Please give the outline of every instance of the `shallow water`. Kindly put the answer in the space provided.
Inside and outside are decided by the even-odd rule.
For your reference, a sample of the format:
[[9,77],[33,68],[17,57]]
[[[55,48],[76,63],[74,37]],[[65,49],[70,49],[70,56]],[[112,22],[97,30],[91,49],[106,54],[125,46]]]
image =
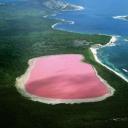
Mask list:
[[124,41],[128,36],[128,21],[118,19],[114,19],[113,16],[119,16],[128,15],[128,1],[126,0],[121,1],[119,0],[109,0],[105,1],[101,0],[66,0],[71,3],[81,5],[85,7],[85,10],[77,11],[72,11],[62,12],[56,16],[53,17],[56,18],[60,18],[75,22],[75,24],[59,24],[55,26],[55,29],[59,29],[69,31],[84,33],[95,34],[104,34],[115,35],[119,36],[115,46],[109,46],[101,48],[98,51],[98,56],[99,58],[102,62],[103,63],[116,71],[120,73],[128,79],[128,41]]

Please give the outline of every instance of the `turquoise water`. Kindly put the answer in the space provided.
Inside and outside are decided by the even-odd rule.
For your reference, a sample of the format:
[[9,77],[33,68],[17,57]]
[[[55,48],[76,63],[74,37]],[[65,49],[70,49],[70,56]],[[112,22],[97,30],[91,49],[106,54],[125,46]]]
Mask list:
[[62,12],[53,18],[67,19],[65,20],[73,21],[76,23],[74,24],[59,24],[55,26],[55,29],[57,29],[76,32],[94,34],[105,34],[118,36],[118,40],[114,46],[109,46],[101,48],[98,51],[98,57],[102,62],[103,63],[116,71],[121,74],[128,79],[128,41],[124,40],[128,38],[128,21],[124,20],[116,19],[113,18],[113,16],[121,16],[128,15],[128,0],[122,0],[124,1],[118,0],[106,0],[108,1],[102,0],[66,0],[71,3],[80,5],[85,7],[85,10],[77,11],[70,11]]

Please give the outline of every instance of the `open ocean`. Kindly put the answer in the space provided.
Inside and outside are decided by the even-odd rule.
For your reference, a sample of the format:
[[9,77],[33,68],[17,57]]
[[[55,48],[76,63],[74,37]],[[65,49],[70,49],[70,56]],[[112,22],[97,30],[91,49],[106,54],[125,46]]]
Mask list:
[[55,29],[74,32],[92,34],[105,34],[117,36],[118,39],[114,46],[107,46],[99,49],[98,52],[98,57],[101,61],[104,64],[108,66],[125,77],[127,80],[128,78],[128,40],[127,42],[128,36],[128,20],[115,19],[112,17],[117,16],[127,16],[128,14],[128,0],[122,0],[124,1],[118,0],[106,0],[108,1],[102,0],[65,0],[73,4],[77,4],[84,7],[86,9],[79,11],[64,11],[53,17],[55,18],[64,19],[68,21],[74,21],[74,24],[62,23],[55,26]]

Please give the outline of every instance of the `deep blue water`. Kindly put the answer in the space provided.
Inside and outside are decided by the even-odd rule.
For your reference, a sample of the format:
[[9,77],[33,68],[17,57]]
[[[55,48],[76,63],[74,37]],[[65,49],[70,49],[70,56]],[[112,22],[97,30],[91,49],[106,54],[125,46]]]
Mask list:
[[69,2],[75,4],[81,5],[85,7],[85,10],[79,11],[74,11],[62,12],[53,18],[60,18],[65,19],[71,21],[75,21],[75,24],[59,24],[54,28],[69,31],[84,33],[95,34],[102,34],[117,35],[119,36],[115,46],[105,47],[99,49],[98,52],[98,56],[101,61],[106,65],[115,70],[123,75],[128,79],[128,72],[125,70],[128,70],[128,41],[124,41],[126,40],[124,39],[128,37],[128,21],[113,19],[113,16],[126,15],[128,15],[128,0],[122,0],[124,1],[118,0],[66,0]]

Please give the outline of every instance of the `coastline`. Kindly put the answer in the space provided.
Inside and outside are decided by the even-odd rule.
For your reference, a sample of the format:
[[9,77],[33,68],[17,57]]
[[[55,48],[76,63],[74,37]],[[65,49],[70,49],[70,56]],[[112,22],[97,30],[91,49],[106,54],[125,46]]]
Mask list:
[[118,39],[116,38],[119,36],[112,36],[112,37],[109,42],[105,45],[102,47],[106,46],[104,47],[109,46],[114,46],[114,45]]
[[[111,46],[115,46],[117,44],[115,44],[118,39],[116,38],[121,36],[116,35],[118,36],[114,36],[105,34],[97,34],[100,35],[104,35],[111,36],[111,38],[109,42],[105,45],[97,44],[95,48],[95,46],[92,46],[90,49],[93,54],[94,57],[96,61],[97,62],[109,70],[113,72],[118,76],[127,82],[128,82],[128,80],[122,75],[109,67],[101,62],[97,56],[97,50],[101,47]],[[51,29],[57,30],[55,27],[60,24],[64,24],[61,22],[57,22],[59,23],[56,23],[51,26],[53,28]],[[117,18],[115,16],[115,19],[117,19],[120,17],[123,17],[123,20],[128,21],[124,18],[127,16],[117,16]],[[70,21],[68,22],[67,20],[67,23],[71,24],[75,24],[75,22],[74,21]],[[60,29],[58,30],[65,31],[67,30]],[[72,31],[67,31],[70,32],[74,32]],[[127,41],[127,39],[124,40]]]
[[128,82],[128,81],[124,76],[117,72],[112,69],[106,65],[101,62],[97,55],[97,50],[101,47],[112,46],[114,42],[115,43],[117,40],[116,36],[112,36],[112,37],[109,42],[105,45],[101,45],[101,44],[94,46],[93,45],[90,49],[93,54],[94,57],[96,62],[97,62],[106,68],[114,73],[121,78],[127,82]]
[[[72,11],[80,11],[85,9],[83,6],[75,5],[67,3],[67,4],[60,10],[64,12],[65,11],[69,11],[67,12]],[[64,19],[55,18],[53,19],[60,20],[60,22],[58,22],[52,25],[51,28],[54,29],[55,29],[55,28],[57,25],[65,23],[72,24],[72,25],[75,24],[75,21],[66,20]],[[48,18],[49,16],[53,16],[53,17],[57,15],[59,13],[55,12],[57,13],[54,13],[50,15],[44,15],[43,18]],[[69,5],[74,8],[71,9],[66,9],[67,5],[68,7]]]
[[[16,78],[16,83],[15,85],[19,93],[23,96],[33,101],[36,101],[48,104],[52,104],[52,105],[64,103],[65,104],[75,104],[84,103],[97,102],[102,101],[114,95],[115,89],[108,84],[107,81],[106,81],[99,76],[96,70],[93,66],[94,65],[91,65],[93,69],[94,70],[96,75],[100,81],[104,83],[104,87],[105,85],[108,89],[108,93],[105,94],[105,95],[93,98],[77,99],[62,99],[48,98],[36,96],[31,94],[27,92],[25,88],[25,84],[28,79],[31,72],[33,68],[36,63],[36,59],[41,57],[37,57],[37,58],[30,59],[28,62],[29,65],[28,68],[24,74],[19,77]],[[53,56],[55,55],[50,55]],[[43,56],[46,57],[48,56]]]

